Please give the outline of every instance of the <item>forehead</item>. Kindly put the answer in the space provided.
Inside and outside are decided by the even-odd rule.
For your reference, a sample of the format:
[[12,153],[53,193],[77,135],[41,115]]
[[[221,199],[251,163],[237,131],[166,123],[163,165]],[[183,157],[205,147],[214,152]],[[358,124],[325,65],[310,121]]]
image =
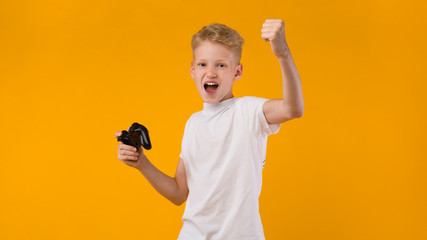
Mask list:
[[235,56],[233,52],[225,47],[223,45],[206,40],[206,41],[201,42],[198,47],[195,48],[193,52],[193,56],[195,60],[203,59],[206,60],[226,60],[232,62],[235,60]]

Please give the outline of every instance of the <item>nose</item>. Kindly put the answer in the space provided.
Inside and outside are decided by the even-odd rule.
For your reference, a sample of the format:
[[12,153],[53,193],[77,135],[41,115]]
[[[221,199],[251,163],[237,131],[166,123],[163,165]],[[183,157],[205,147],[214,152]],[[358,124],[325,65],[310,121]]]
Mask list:
[[211,67],[208,67],[207,73],[207,77],[210,78],[214,78],[218,75],[216,75],[216,70],[214,66],[209,66]]

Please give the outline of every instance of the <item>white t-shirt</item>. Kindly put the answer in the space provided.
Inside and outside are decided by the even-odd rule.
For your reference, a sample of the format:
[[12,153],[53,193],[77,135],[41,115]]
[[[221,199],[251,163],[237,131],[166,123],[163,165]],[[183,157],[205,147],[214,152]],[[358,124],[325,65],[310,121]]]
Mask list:
[[258,199],[260,194],[262,182],[262,170],[265,163],[267,139],[268,135],[279,132],[280,124],[274,125],[268,124],[262,110],[262,106],[268,99],[253,97],[244,97],[240,98],[233,98],[217,103],[205,103],[202,111],[193,114],[186,123],[182,144],[182,150],[180,156],[185,166],[189,191],[184,214],[182,218],[183,224],[178,240],[213,240],[217,239],[224,240],[233,239],[256,240],[265,239],[259,211]]

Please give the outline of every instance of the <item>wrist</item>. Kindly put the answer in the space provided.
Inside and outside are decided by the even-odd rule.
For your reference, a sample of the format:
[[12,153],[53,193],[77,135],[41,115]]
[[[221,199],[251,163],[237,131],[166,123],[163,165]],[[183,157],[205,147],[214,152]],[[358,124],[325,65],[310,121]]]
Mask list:
[[142,173],[146,171],[151,167],[149,166],[152,166],[151,162],[150,162],[145,156],[138,160],[140,161],[137,167],[138,170]]
[[285,61],[289,58],[290,54],[290,51],[287,43],[286,41],[283,47],[283,50],[278,54],[275,56],[277,57],[279,61]]

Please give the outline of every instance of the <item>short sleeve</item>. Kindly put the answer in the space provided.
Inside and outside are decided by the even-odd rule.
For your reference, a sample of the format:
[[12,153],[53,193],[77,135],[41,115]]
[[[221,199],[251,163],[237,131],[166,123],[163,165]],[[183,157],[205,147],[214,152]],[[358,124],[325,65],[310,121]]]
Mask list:
[[256,134],[260,134],[265,136],[269,136],[269,135],[278,133],[280,129],[281,124],[269,124],[263,112],[263,105],[268,99],[256,97],[244,97],[240,99],[240,104],[245,120],[251,130],[252,128]]
[[183,136],[181,146],[181,151],[179,155],[180,158],[182,159],[186,159],[186,153],[188,142],[187,144],[188,140],[187,139],[188,133],[190,126],[191,116],[187,121],[185,125],[184,133]]

